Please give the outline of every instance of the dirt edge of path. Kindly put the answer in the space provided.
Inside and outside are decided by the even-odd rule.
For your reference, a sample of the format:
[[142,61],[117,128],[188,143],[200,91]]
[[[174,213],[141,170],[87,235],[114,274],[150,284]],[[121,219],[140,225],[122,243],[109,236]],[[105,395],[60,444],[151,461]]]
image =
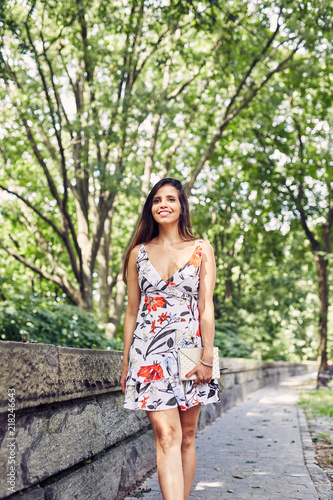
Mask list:
[[303,447],[304,459],[309,472],[321,500],[333,500],[333,464],[328,464],[331,466],[326,468],[327,458],[324,463],[323,459],[322,461],[321,453],[317,453],[317,449],[316,444],[319,442],[313,441],[313,437],[315,437],[317,432],[315,419],[307,420],[305,412],[302,408],[298,407],[298,413]]

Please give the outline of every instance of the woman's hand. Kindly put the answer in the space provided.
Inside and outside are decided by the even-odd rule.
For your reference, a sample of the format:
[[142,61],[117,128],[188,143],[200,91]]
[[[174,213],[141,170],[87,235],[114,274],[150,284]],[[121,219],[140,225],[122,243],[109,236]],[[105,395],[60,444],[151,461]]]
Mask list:
[[120,381],[121,388],[123,393],[125,393],[126,385],[126,379],[128,371],[128,366],[125,366],[124,364]]
[[200,361],[186,376],[187,378],[192,376],[194,374],[198,375],[194,382],[196,384],[202,385],[211,382],[212,378],[212,367],[210,367],[203,365]]

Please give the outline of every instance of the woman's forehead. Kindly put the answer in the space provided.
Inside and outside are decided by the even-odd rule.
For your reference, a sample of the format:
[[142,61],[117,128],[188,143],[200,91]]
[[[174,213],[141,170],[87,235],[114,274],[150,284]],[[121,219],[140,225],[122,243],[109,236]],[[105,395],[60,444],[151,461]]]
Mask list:
[[154,197],[154,198],[158,197],[167,196],[177,196],[178,198],[178,193],[177,189],[172,186],[167,184],[158,189]]

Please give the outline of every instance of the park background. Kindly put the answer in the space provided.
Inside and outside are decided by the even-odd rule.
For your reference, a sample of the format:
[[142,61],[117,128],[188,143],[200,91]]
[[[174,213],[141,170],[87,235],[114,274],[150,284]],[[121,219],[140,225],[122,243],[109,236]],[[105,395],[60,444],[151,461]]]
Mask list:
[[122,349],[122,325],[127,292],[121,276],[125,252],[138,223],[144,201],[151,186],[163,176],[175,177],[183,182],[190,199],[194,234],[211,242],[216,254],[217,280],[214,298],[216,315],[216,342],[221,356],[271,360],[302,361],[319,357],[321,369],[333,358],[332,311],[329,307],[330,269],[333,213],[332,152],[332,6],[330,1],[243,1],[65,0],[3,0],[0,11],[0,339],[99,349]]

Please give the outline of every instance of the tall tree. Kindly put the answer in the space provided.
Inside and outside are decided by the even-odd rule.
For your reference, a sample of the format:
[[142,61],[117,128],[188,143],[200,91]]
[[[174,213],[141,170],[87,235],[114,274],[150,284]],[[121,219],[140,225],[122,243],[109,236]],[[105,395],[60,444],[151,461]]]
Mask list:
[[[116,333],[125,293],[119,277],[124,248],[124,233],[121,253],[114,247],[113,240],[121,214],[131,214],[129,235],[137,223],[133,213],[140,211],[152,174],[163,175],[174,172],[185,179],[186,188],[190,193],[197,178],[203,174],[206,161],[213,161],[216,145],[228,137],[228,129],[277,76],[292,67],[295,54],[311,50],[321,36],[322,25],[329,20],[325,2],[301,4],[296,1],[274,6],[264,0],[251,4],[238,1],[223,6],[211,1],[173,2],[161,6],[150,0],[91,2],[87,0],[51,1],[40,0],[32,2],[3,2],[1,13],[4,19],[1,40],[0,92],[4,103],[1,118],[1,132],[4,138],[1,154],[2,189],[14,207],[3,215],[18,229],[30,231],[28,241],[13,240],[2,234],[1,244],[5,251],[27,267],[60,287],[73,303],[87,310],[93,310],[95,281],[99,277],[100,312],[110,321],[110,333]],[[134,197],[130,207],[125,199]],[[111,299],[111,312],[107,310]]]
[[[301,230],[295,220],[292,228],[285,232],[278,222],[274,223],[271,209],[260,182],[252,181],[242,167],[243,162],[248,165],[248,159],[244,154],[245,147],[251,145],[240,141],[246,139],[246,131],[241,126],[236,135],[224,152],[224,161],[223,170],[212,168],[210,172],[210,185],[198,186],[198,201],[195,205],[193,221],[195,230],[203,237],[207,238],[214,246],[217,268],[217,280],[214,295],[217,339],[224,354],[239,355],[244,341],[254,358],[268,360],[277,359],[291,360],[315,359],[317,346],[313,324],[317,306],[315,291],[315,274]],[[229,345],[227,352],[223,350]]]
[[[329,54],[332,48],[327,39],[318,52],[316,59],[312,57],[280,81],[280,91],[273,103],[265,99],[261,103],[261,107],[253,118],[253,136],[251,141],[254,148],[251,152],[253,167],[248,176],[262,185],[266,195],[270,200],[270,206],[275,217],[287,221],[296,218],[304,232],[304,236],[308,242],[316,264],[319,302],[319,346],[318,353],[320,369],[324,370],[327,366],[327,329],[329,298],[329,260],[331,253],[333,214],[333,190],[332,175],[333,155],[331,75],[333,61]],[[273,127],[268,126],[273,121]]]

